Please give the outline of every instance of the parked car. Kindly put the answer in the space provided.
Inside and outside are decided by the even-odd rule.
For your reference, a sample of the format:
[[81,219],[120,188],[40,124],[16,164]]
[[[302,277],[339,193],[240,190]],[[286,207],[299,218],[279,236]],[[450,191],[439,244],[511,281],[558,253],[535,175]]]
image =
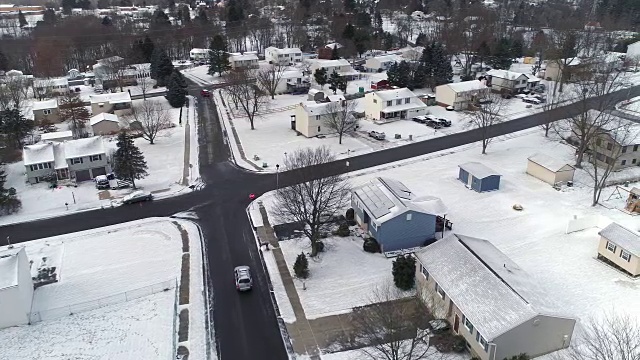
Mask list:
[[442,128],[442,125],[439,120],[435,119],[429,119],[426,124],[426,125],[435,129],[439,129]]
[[204,97],[211,97],[211,93],[210,91],[206,89],[202,89],[201,92],[201,96]]
[[451,329],[451,327],[449,323],[446,319],[435,319],[428,322],[429,326],[433,334],[441,334],[447,332]]
[[529,95],[522,93],[518,93],[520,94],[516,94],[514,97],[522,99],[526,98]]
[[237,291],[247,291],[252,289],[252,280],[249,266],[238,266],[234,268],[234,275],[236,287]]
[[369,136],[377,140],[384,140],[386,136],[384,132],[370,131],[369,134]]
[[97,189],[109,189],[110,187],[110,185],[108,177],[105,175],[99,175],[94,178],[95,185]]
[[445,127],[450,127],[452,125],[451,121],[443,118],[438,118],[437,120]]
[[139,190],[141,191],[135,191],[128,195],[123,198],[123,204],[129,204],[146,201],[149,201],[153,199],[153,195],[150,193],[143,191]]
[[534,97],[525,97],[524,99],[523,97],[523,102],[529,103],[532,104],[541,104],[542,102],[538,99]]
[[448,111],[453,111],[456,109],[452,106],[447,106],[446,109]]
[[425,116],[421,115],[412,118],[412,121],[423,124],[426,123],[427,120]]

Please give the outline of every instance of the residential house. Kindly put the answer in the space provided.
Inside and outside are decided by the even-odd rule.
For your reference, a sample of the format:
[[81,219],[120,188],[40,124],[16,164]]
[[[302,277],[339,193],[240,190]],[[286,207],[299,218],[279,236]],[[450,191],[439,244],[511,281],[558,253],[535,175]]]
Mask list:
[[635,69],[637,70],[640,65],[640,41],[635,42],[635,43],[628,45],[625,57],[625,61],[630,69]]
[[351,205],[354,211],[356,221],[366,234],[376,239],[380,245],[383,252],[389,252],[420,247],[434,240],[436,235],[436,226],[437,218],[446,216],[447,209],[440,199],[432,196],[418,196],[410,190],[402,183],[393,179],[379,177],[355,188],[351,192]]
[[190,52],[190,60],[197,63],[207,63],[209,60],[210,51],[209,49],[201,48],[193,48]]
[[462,182],[469,188],[478,192],[483,192],[497,190],[499,189],[501,175],[482,164],[477,162],[469,162],[464,164],[459,164],[459,172],[458,179]]
[[73,140],[74,136],[73,137],[73,133],[70,129],[66,131],[58,131],[54,132],[44,133],[40,135],[40,142],[43,143],[47,143],[52,141],[61,142],[67,140]]
[[267,47],[265,50],[265,60],[271,64],[290,65],[302,62],[303,58],[302,55],[302,51],[298,48],[285,48]]
[[99,175],[103,175],[111,171],[101,137],[90,137],[81,139],[58,142],[51,142],[25,146],[23,150],[23,159],[26,171],[27,180],[32,184],[48,180],[52,178],[60,180],[72,179],[78,182],[89,180]]
[[514,94],[533,89],[540,81],[534,76],[530,76],[527,74],[505,70],[491,69],[486,74],[486,78],[487,80],[486,85],[491,88],[492,91],[499,93],[507,93]]
[[[606,167],[612,164],[612,170],[615,171],[625,168],[635,166],[640,166],[640,124],[634,122],[623,118],[611,118],[602,129],[598,130],[592,145],[589,146],[589,150],[593,153],[596,158],[596,164],[602,167]],[[595,119],[599,116],[597,110],[589,110],[589,117]],[[574,128],[573,132],[579,135],[579,129]]]
[[118,116],[114,114],[106,113],[100,113],[92,117],[89,122],[92,129],[92,133],[95,135],[109,135],[117,133],[120,131],[120,121]]
[[61,96],[69,93],[69,84],[67,78],[51,78],[47,79],[34,79],[33,84],[33,88],[34,92],[38,97]]
[[550,60],[546,61],[546,67],[544,75],[547,80],[555,81],[559,81],[563,76],[565,77],[564,81],[570,81],[572,76],[576,75],[581,74],[584,67],[580,58],[575,57],[573,58],[562,59],[556,60]]
[[258,60],[259,62],[258,56],[254,53],[230,53],[228,58],[230,65],[232,69],[257,69],[259,65],[258,64]]
[[132,104],[129,92],[119,92],[115,93],[110,93],[94,95],[90,95],[90,99],[92,114],[95,115],[102,113],[111,113],[120,116],[127,115],[132,113]]
[[[324,101],[320,102],[314,101],[305,101],[297,105],[295,109],[295,130],[306,137],[314,137],[320,135],[325,135],[336,132],[335,131],[326,124],[332,110],[335,109],[335,105],[330,105],[336,101]],[[343,98],[336,102],[342,102]]]
[[533,358],[569,347],[577,320],[557,313],[558,306],[552,302],[553,296],[544,292],[535,280],[489,241],[456,234],[452,234],[416,252],[416,277],[417,293],[433,306],[436,311],[435,316],[448,319],[452,325],[452,332],[463,337],[472,356],[483,360],[504,359],[524,353]]
[[640,188],[633,187],[629,192],[628,198],[627,198],[625,206],[625,210],[633,214],[640,214]]
[[598,249],[598,259],[599,259],[628,274],[634,277],[640,277],[640,234],[626,228],[616,223],[612,223],[599,232],[600,238]]
[[323,47],[319,47],[317,53],[318,51],[318,59],[332,59],[335,51],[344,47],[340,44],[338,43],[329,43]]
[[129,65],[125,64],[124,59],[118,56],[113,56],[108,58],[98,60],[96,64],[93,67],[93,72],[96,86],[106,89],[117,88],[121,86],[132,86],[138,84],[138,79],[150,76],[150,64],[135,64]]
[[328,78],[335,70],[340,76],[346,77],[349,81],[358,79],[360,77],[360,73],[353,68],[349,62],[345,59],[330,60],[320,59],[312,59],[310,69],[312,76],[316,70],[322,68],[326,69]]
[[421,101],[412,91],[406,88],[395,89],[385,90],[367,93],[364,98],[365,114],[366,118],[376,121],[387,121],[403,119],[408,119],[420,115],[426,115],[428,106]]
[[446,84],[437,86],[435,90],[436,96],[436,101],[438,105],[446,107],[451,106],[456,110],[464,110],[479,101],[487,97],[491,90],[481,81],[475,80],[461,82]]
[[[303,74],[302,71],[291,68],[283,71],[275,89],[275,94],[294,93],[300,94],[305,93],[309,90],[310,86],[310,82],[309,77]],[[265,86],[259,82],[256,84],[261,87]]]
[[542,153],[536,153],[528,158],[526,173],[543,181],[553,186],[557,184],[572,182],[574,177],[575,168],[569,164]]
[[31,265],[25,251],[25,247],[15,247],[0,251],[0,305],[0,329],[20,325],[27,325],[30,320],[30,315],[34,289],[30,269]]
[[365,61],[365,68],[367,72],[383,72],[388,70],[392,65],[400,62],[404,59],[399,55],[393,54],[385,54],[370,58]]
[[421,59],[424,49],[425,48],[421,46],[417,46],[413,47],[409,46],[408,47],[402,48],[398,51],[403,60],[408,61],[408,62],[417,61]]
[[44,121],[51,123],[58,123],[62,121],[60,118],[58,105],[57,98],[52,99],[43,101],[33,101],[32,109],[34,120],[38,125]]

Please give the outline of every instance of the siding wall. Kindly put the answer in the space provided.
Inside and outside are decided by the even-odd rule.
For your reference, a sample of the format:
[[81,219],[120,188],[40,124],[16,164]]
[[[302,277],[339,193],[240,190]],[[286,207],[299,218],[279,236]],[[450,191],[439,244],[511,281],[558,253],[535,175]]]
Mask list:
[[[622,248],[616,244],[616,248],[615,253],[609,251],[606,247],[607,239],[601,236],[598,248],[598,253],[604,257],[608,259],[614,263],[618,266],[624,269],[630,273],[634,276],[640,275],[640,258],[632,254],[629,262],[620,257],[621,252]],[[611,242],[615,243],[614,241]]]
[[454,104],[456,98],[456,94],[449,86],[445,85],[441,85],[436,87],[435,91],[436,101],[438,103],[446,106],[450,106]]
[[459,172],[458,179],[465,184],[469,183],[468,182],[468,178],[469,174],[464,170],[465,169],[459,168]]
[[533,358],[559,350],[568,347],[570,344],[576,321],[572,319],[538,315],[494,339],[496,346],[496,359],[501,359],[524,353]]
[[[384,251],[392,251],[420,246],[424,245],[424,241],[435,238],[435,230],[436,216],[411,211],[407,211],[378,226],[376,239],[380,242]],[[412,220],[406,219],[409,214]],[[374,229],[370,228],[372,234]]]
[[[479,190],[481,192],[487,191],[498,190],[499,188],[500,180],[500,176],[496,175],[493,175],[483,179],[480,181]],[[474,179],[474,186],[475,184],[475,177]]]

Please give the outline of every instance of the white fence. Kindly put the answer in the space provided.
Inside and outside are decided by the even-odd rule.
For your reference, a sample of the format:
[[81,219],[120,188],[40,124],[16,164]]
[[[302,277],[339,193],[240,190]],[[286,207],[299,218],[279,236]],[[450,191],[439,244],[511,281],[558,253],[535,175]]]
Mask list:
[[30,324],[42,321],[55,319],[81,312],[88,311],[103,307],[121,303],[129,301],[147,296],[164,291],[168,291],[177,288],[177,278],[169,280],[128,291],[120,293],[94,300],[61,307],[34,312],[30,313]]
[[567,234],[578,231],[584,230],[590,228],[596,227],[601,229],[607,226],[612,222],[609,218],[599,215],[593,215],[589,216],[580,217],[574,216],[574,218],[568,222],[566,230]]

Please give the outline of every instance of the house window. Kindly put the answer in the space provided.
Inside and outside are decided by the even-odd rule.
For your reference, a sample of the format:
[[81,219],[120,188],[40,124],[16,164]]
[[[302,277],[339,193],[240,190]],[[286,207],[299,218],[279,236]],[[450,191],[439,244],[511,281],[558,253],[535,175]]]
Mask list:
[[627,150],[627,146],[623,146],[625,147],[622,147],[621,153],[626,153]]
[[601,146],[602,141],[599,137],[596,141],[596,145],[599,146]]
[[636,164],[637,160],[638,159],[632,159],[632,164]]
[[633,150],[634,152],[638,150],[639,145],[634,145]]
[[625,260],[625,261],[630,262],[631,258],[631,254],[625,251],[626,250],[621,250],[620,257]]
[[435,287],[436,291],[442,299],[444,299],[446,294],[445,293],[445,292],[436,282]]
[[607,250],[608,250],[614,253],[616,252],[616,245],[608,241],[607,242],[606,246]]
[[607,150],[612,150],[613,144],[611,143],[607,143]]
[[38,169],[41,170],[44,168],[43,165],[44,164],[38,164]]
[[610,157],[606,156],[606,160],[605,161],[608,165],[612,165],[614,163],[614,159]]
[[375,222],[371,221],[370,223],[373,229],[377,231],[378,228]]
[[52,110],[50,109],[44,109],[43,112],[44,115],[50,115],[52,112]]
[[401,99],[397,99],[399,100],[396,100],[396,105],[401,105],[402,104],[402,100]]
[[405,98],[405,102],[403,103],[408,104],[409,104],[411,100],[410,98]]
[[51,167],[50,163],[44,163],[43,166],[45,169],[50,169]]
[[463,316],[463,320],[464,326],[469,332],[471,335],[473,332],[474,327],[473,325],[469,320],[469,319]]
[[83,162],[82,158],[73,158],[72,160],[71,158],[71,163],[74,164],[82,164]]
[[31,171],[35,171],[38,170],[37,165],[30,165],[30,169]]
[[317,115],[316,114],[315,119],[319,121],[320,119],[320,115]]
[[377,99],[374,98],[373,100],[374,101],[372,102],[377,104]]
[[392,101],[387,101],[387,106],[392,106]]
[[422,274],[425,278],[427,281],[429,278],[429,274],[426,268],[420,264],[420,270]]
[[406,220],[409,221],[412,219],[412,215],[413,214],[409,213],[407,214],[406,215]]
[[91,162],[96,161],[101,161],[101,156],[100,154],[98,155],[93,155],[89,157],[89,159]]
[[321,132],[321,126],[318,126],[317,129],[318,132]]
[[478,332],[476,334],[476,339],[478,343],[482,346],[485,351],[489,350],[488,349],[488,344],[487,342],[482,335]]
[[626,160],[622,160],[621,163],[622,166],[626,165]]

